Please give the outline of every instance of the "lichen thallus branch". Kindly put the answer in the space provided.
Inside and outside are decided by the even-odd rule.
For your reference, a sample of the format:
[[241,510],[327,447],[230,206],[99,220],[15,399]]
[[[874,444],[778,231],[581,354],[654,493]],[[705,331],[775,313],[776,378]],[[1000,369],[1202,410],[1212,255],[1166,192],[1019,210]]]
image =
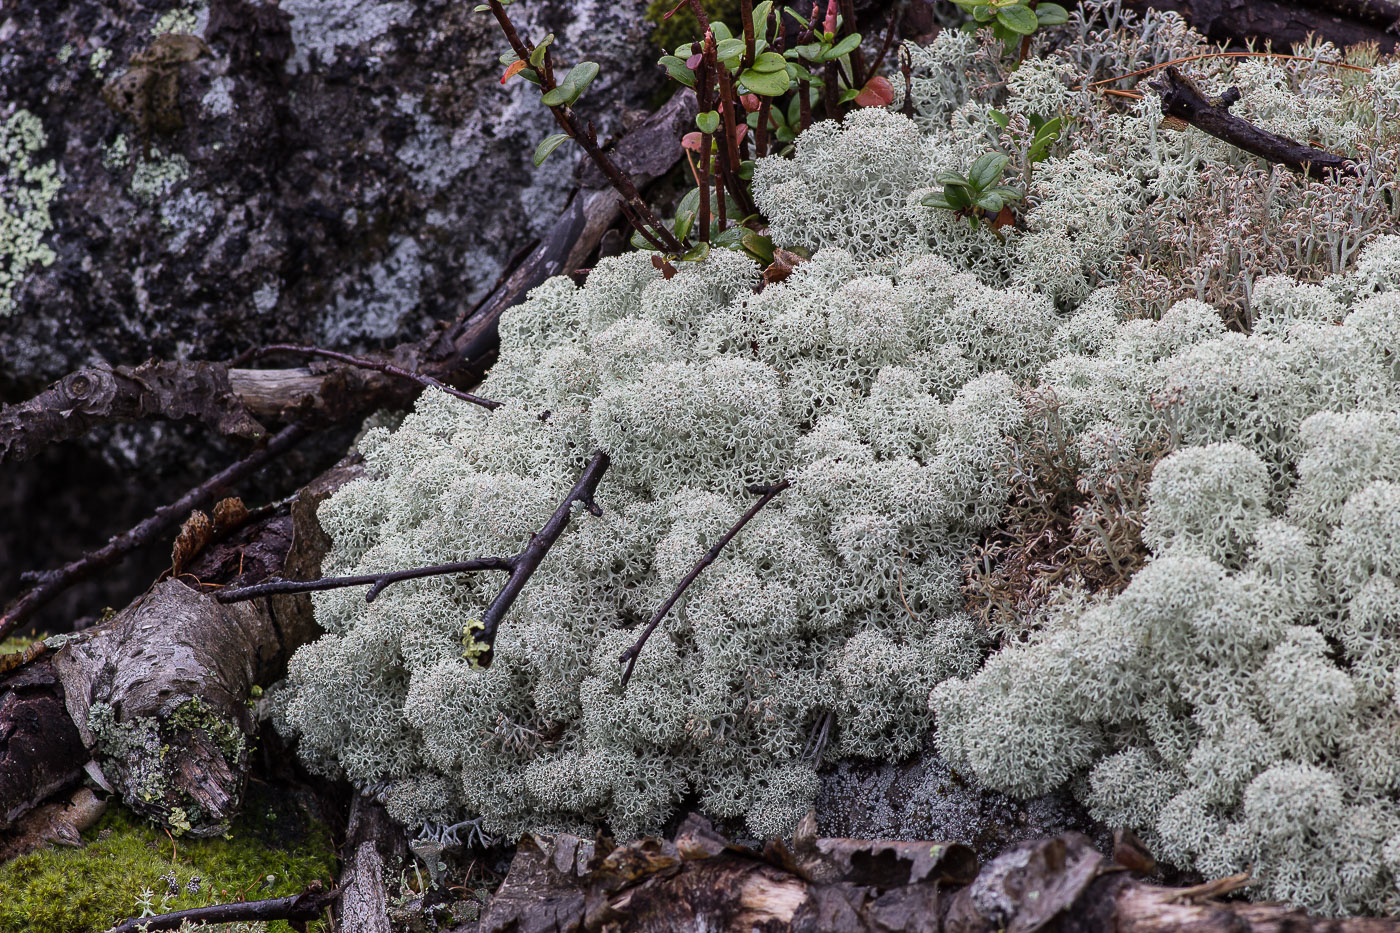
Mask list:
[[[562,131],[577,142],[621,196],[622,211],[629,222],[647,242],[660,251],[670,253],[681,252],[682,245],[669,229],[660,223],[639,193],[632,179],[615,164],[600,148],[592,127],[584,128],[575,116],[570,104],[564,103],[549,107]],[[531,62],[535,47],[521,37],[511,21],[500,0],[488,0],[490,9],[520,62]],[[556,88],[550,49],[545,47],[537,71],[543,96]]]

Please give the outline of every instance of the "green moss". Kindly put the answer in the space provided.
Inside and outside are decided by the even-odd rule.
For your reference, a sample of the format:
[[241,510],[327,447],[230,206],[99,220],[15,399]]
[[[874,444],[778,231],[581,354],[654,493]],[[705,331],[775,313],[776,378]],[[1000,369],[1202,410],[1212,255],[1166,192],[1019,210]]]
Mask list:
[[[651,0],[645,15],[646,20],[655,24],[651,39],[658,47],[672,53],[678,45],[700,38],[698,22],[688,7],[678,11],[669,19],[664,19],[665,15],[676,6],[675,0]],[[735,0],[703,0],[702,5],[709,19],[723,21],[737,34],[740,30],[739,17],[739,3]]]
[[[112,806],[97,825],[84,834],[86,845],[81,849],[53,848],[22,857],[0,866],[0,933],[80,933],[104,930],[123,919],[140,913],[139,898],[148,890],[154,910],[161,912],[245,899],[252,900],[298,894],[312,880],[332,881],[335,870],[335,855],[330,830],[310,817],[292,797],[251,789],[245,815],[234,822],[231,838],[204,840],[177,839],[175,845],[163,831],[119,806]],[[269,933],[286,933],[291,927],[281,921],[268,926]],[[173,887],[178,893],[161,903]]]
[[16,636],[12,636],[0,642],[0,655],[22,652],[34,643],[34,638]]

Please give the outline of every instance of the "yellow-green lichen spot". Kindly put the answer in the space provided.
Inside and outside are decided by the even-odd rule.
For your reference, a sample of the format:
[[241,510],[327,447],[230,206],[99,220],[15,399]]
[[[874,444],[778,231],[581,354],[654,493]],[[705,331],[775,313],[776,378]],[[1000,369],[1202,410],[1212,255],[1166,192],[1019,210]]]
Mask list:
[[477,640],[475,632],[484,631],[484,623],[479,619],[472,619],[467,622],[462,631],[462,641],[464,648],[462,655],[464,659],[468,660],[473,668],[480,668],[480,658],[488,654],[491,650],[490,645]]

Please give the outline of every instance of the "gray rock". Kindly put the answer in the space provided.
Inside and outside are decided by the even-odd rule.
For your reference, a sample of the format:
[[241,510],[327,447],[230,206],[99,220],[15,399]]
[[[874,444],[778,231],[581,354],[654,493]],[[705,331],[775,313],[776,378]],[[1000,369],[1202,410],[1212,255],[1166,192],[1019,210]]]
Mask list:
[[857,838],[956,841],[970,846],[984,862],[1017,842],[1073,830],[1088,834],[1103,852],[1112,851],[1109,831],[1091,819],[1069,793],[1056,793],[1022,802],[977,785],[969,775],[960,774],[943,761],[929,741],[919,755],[903,763],[846,760],[825,771],[816,804],[819,835]]

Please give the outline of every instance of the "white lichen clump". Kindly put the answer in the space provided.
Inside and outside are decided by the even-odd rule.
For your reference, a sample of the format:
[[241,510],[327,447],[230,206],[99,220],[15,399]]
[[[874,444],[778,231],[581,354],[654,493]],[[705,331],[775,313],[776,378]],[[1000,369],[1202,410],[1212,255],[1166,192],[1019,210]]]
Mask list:
[[47,145],[47,137],[39,118],[23,109],[15,111],[0,123],[0,318],[14,312],[14,294],[25,275],[35,266],[49,266],[57,256],[44,239],[53,226],[50,208],[62,184],[56,164],[52,161],[41,161],[35,155]]
[[[1366,158],[1362,179],[1330,186],[1298,181],[1199,133],[1163,131],[1151,97],[1129,110],[1072,84],[1202,49],[1178,17],[1157,14],[1110,34],[1072,18],[1053,57],[1002,80],[996,47],[949,30],[915,56],[914,119],[876,109],[804,133],[792,158],[760,161],[754,190],[778,244],[814,252],[788,279],[759,289],[759,268],[722,249],[666,279],[643,253],[599,261],[582,287],[553,278],[501,320],[501,358],[479,391],[506,403],[494,413],[430,392],[396,430],[372,427],[360,442],[368,471],[320,509],[335,544],[324,573],[359,574],[519,551],[600,447],[612,457],[592,515],[580,510],[502,624],[493,665],[477,668],[462,638],[501,585],[495,573],[400,582],[366,605],[362,589],[333,590],[314,597],[325,637],[298,652],[275,706],[308,763],[372,790],[408,825],[462,821],[493,834],[604,823],[621,836],[657,829],[685,801],[767,837],[788,833],[814,797],[820,759],[907,756],[936,719],[939,745],[954,766],[1017,795],[1069,786],[1102,821],[1139,830],[1166,861],[1213,876],[1254,866],[1257,893],[1335,913],[1400,908],[1400,475],[1400,239],[1394,233],[1400,94],[1393,65],[1341,78],[1308,61],[1284,67],[1210,60],[1203,81],[1243,87],[1235,113]],[[1024,642],[997,648],[962,609],[962,563],[1002,517],[1012,491],[1004,451],[1030,436],[1030,398],[1052,397],[1084,490],[1128,457],[1165,450],[1147,491],[1146,566],[1118,595],[1064,592]],[[994,232],[920,203],[940,170],[960,170],[994,147],[1011,156],[1008,179],[1027,187],[1020,227]],[[618,657],[681,577],[751,503],[746,484],[791,481],[702,574],[647,646],[624,693]],[[1032,121],[1060,115],[1071,128],[1040,163],[1028,159]],[[1228,223],[1211,213],[1262,197],[1269,209]]]

